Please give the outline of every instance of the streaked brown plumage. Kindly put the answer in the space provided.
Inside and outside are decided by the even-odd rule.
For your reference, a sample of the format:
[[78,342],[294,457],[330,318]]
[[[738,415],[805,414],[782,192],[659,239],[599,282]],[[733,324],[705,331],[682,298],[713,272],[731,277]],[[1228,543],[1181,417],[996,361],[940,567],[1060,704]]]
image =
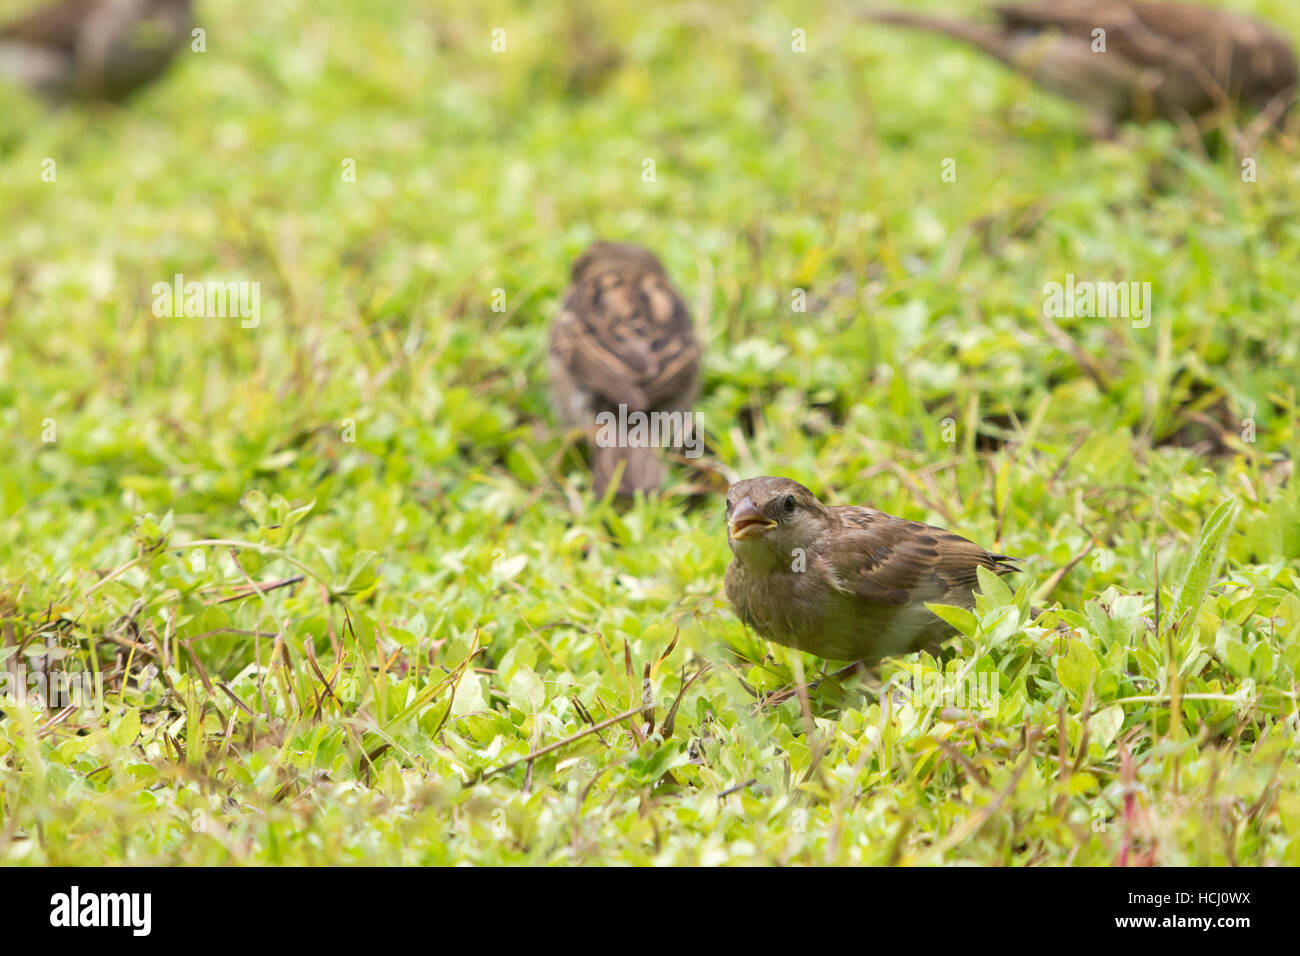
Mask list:
[[[596,242],[573,264],[571,285],[551,330],[548,362],[553,398],[562,417],[570,424],[593,430],[599,412],[618,413],[619,404],[627,405],[627,412],[687,411],[697,389],[700,352],[687,308],[657,258],[639,245]],[[592,441],[592,465],[595,491],[603,494],[620,462],[625,465],[618,491],[625,495],[658,488],[663,470],[655,447],[603,447]]]
[[162,74],[189,36],[191,25],[191,0],[61,0],[0,27],[0,75],[22,82],[50,100],[85,99],[117,100]]
[[1009,556],[993,553],[948,531],[860,506],[824,506],[805,486],[786,478],[766,476],[736,482],[727,492],[728,543],[735,555],[724,578],[727,597],[740,619],[768,640],[834,660],[879,662],[882,658],[924,649],[933,652],[955,632],[924,606],[926,602],[972,607],[980,565],[1002,576],[1018,570]]
[[[1267,115],[1278,125],[1296,96],[1298,66],[1289,42],[1262,22],[1233,12],[1187,3],[1116,0],[1040,0],[992,6],[997,23],[986,25],[903,11],[865,10],[862,15],[871,20],[910,26],[945,34],[971,44],[1022,72],[1050,91],[1087,106],[1099,128],[1108,129],[1125,120],[1204,118],[1236,104]],[[1105,30],[1105,52],[1094,52],[1094,30]]]

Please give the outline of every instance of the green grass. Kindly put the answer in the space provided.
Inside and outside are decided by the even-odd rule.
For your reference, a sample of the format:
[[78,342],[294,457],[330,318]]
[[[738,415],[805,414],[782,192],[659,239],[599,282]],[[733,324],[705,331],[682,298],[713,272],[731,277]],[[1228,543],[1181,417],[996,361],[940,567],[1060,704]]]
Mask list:
[[[950,42],[847,21],[843,3],[680,3],[638,12],[609,0],[584,19],[577,4],[200,1],[208,45],[124,108],[45,111],[18,91],[0,88],[0,438],[0,664],[103,675],[104,708],[71,713],[0,703],[0,863],[663,863],[1300,864],[1300,494],[1293,476],[1300,360],[1300,166],[1284,145],[1260,147],[1257,183],[1242,183],[1238,157],[1189,151],[1172,126],[1127,130],[1118,145],[1089,141],[1084,114]],[[823,496],[941,524],[1027,563],[1008,590],[991,586],[944,662],[914,656],[765,708],[753,696],[817,675],[823,664],[747,634],[720,594],[727,552],[720,495],[686,495],[716,476],[792,475]],[[702,467],[675,467],[666,495],[628,505],[601,501],[546,404],[544,338],[573,258],[596,236],[638,241],[658,251],[690,304],[706,350],[701,412],[710,445]],[[1041,320],[1045,283],[1081,279],[1152,282],[1155,318],[1144,330],[1124,320],[1061,319],[1055,336]],[[174,276],[260,282],[261,320],[155,318],[151,288]],[[978,711],[880,692],[895,677],[934,677],[995,679],[998,704]],[[1248,5],[1298,39],[1300,14],[1276,0]],[[520,758],[648,703],[651,708],[527,761]],[[1030,624],[1031,597],[1058,610]],[[791,29],[807,31],[807,53],[790,51]],[[793,289],[807,289],[808,312],[791,312]],[[493,28],[506,28],[507,51],[490,51]]]

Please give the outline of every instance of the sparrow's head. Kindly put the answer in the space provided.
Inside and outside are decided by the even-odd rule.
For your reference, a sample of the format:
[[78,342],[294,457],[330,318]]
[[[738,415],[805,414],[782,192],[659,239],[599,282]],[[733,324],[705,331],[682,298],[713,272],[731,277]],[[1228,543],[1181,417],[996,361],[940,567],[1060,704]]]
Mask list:
[[737,557],[746,562],[791,562],[796,559],[795,549],[810,550],[828,531],[830,513],[805,486],[786,477],[765,476],[738,481],[728,489],[726,507],[728,543]]
[[572,269],[572,281],[578,282],[588,277],[609,269],[626,269],[664,274],[663,265],[654,254],[645,248],[632,244],[603,241],[594,242],[575,262]]

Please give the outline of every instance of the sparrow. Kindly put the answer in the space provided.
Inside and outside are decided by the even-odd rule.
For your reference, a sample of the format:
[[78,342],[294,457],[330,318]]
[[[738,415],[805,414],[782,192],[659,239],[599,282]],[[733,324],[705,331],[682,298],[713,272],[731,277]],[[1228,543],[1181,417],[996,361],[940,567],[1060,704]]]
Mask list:
[[993,6],[996,23],[986,25],[897,10],[864,10],[861,15],[870,20],[931,30],[966,42],[1021,71],[1047,90],[1087,106],[1100,133],[1114,130],[1120,122],[1191,118],[1202,120],[1236,104],[1262,114],[1279,127],[1297,94],[1297,63],[1289,42],[1262,22],[1239,14],[1189,3],[1124,0],[1037,0]]
[[806,486],[784,477],[765,476],[738,481],[729,488],[726,499],[728,543],[734,557],[725,574],[725,591],[733,610],[746,625],[768,640],[827,659],[860,662],[872,667],[884,658],[924,650],[934,653],[955,631],[925,606],[927,602],[973,607],[979,566],[1002,576],[1018,571],[1013,557],[993,553],[949,531],[861,506],[824,506]]
[[191,0],[64,0],[35,10],[0,27],[0,74],[25,84],[50,101],[83,100],[118,100],[161,75],[187,38],[191,28]]
[[657,489],[662,479],[662,465],[654,446],[631,429],[625,430],[627,441],[611,440],[612,432],[600,424],[636,413],[687,412],[697,391],[700,351],[688,310],[657,257],[645,248],[630,244],[596,241],[572,266],[571,284],[549,333],[548,368],[553,401],[561,418],[592,433],[592,469],[595,493],[603,495],[621,462],[623,469],[617,492],[628,496]]

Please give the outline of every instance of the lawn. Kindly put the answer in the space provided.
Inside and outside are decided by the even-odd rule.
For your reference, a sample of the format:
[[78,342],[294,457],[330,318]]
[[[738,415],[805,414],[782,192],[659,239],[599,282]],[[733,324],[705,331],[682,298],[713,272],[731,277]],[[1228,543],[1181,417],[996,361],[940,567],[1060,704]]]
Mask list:
[[[1083,112],[950,41],[853,21],[843,2],[588,3],[198,0],[207,45],[125,105],[48,110],[16,88],[0,87],[0,440],[0,673],[0,864],[1300,864],[1300,495],[1294,473],[1300,398],[1300,162],[1293,143],[1266,140],[1251,157],[1194,148],[1175,126],[1126,127],[1116,142],[1093,141]],[[767,696],[831,667],[748,633],[721,594],[728,552],[720,491],[729,479],[772,473],[798,478],[828,502],[865,504],[942,526],[1024,561],[1025,573],[987,589],[942,660],[916,655],[776,701]],[[549,410],[545,340],[575,257],[598,236],[652,247],[688,301],[703,346],[704,458],[674,463],[663,495],[629,502],[594,498],[581,447]],[[1071,281],[1151,283],[1146,317],[1045,316],[1046,287]],[[257,314],[189,318],[157,303],[176,281],[257,284]],[[1300,11],[1285,0],[1233,1],[1300,40]],[[62,673],[90,690],[81,709],[24,692]]]

